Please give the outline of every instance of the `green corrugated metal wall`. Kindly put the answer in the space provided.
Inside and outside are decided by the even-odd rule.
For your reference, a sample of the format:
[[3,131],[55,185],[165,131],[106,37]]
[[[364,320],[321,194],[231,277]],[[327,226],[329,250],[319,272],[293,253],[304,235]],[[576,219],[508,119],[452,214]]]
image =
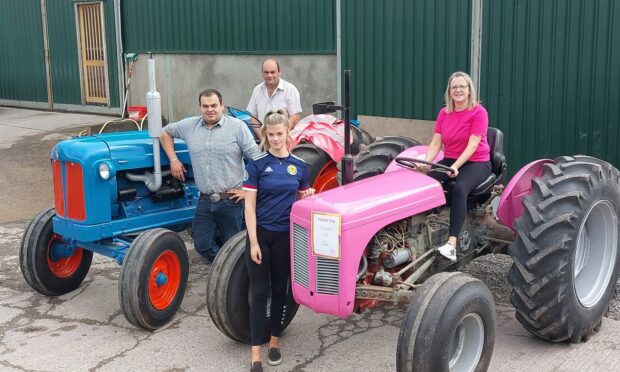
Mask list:
[[336,52],[335,35],[335,0],[202,0],[124,0],[122,4],[122,12],[124,36],[124,50],[131,52],[184,53],[249,54],[332,54]]
[[343,69],[351,69],[351,101],[353,116],[357,114],[434,120],[443,103],[443,95],[449,74],[457,70],[467,70],[470,58],[471,5],[469,0],[342,0],[342,53]]
[[[78,47],[76,25],[75,4],[81,2],[70,0],[48,0],[47,4],[49,39],[49,43],[51,59],[52,81],[54,103],[73,104],[81,105]],[[110,102],[112,107],[119,107],[119,94],[117,64],[113,0],[103,1],[105,26],[106,48],[108,67]]]
[[47,92],[43,40],[40,0],[21,0],[19,1],[0,1],[0,99],[42,102],[48,102]]
[[619,134],[620,108],[620,3],[612,0],[576,0],[554,1],[520,0],[494,0],[484,2],[481,95],[489,112],[491,123],[503,129],[506,136],[505,148],[511,173],[532,159],[580,153],[600,157],[620,167]]

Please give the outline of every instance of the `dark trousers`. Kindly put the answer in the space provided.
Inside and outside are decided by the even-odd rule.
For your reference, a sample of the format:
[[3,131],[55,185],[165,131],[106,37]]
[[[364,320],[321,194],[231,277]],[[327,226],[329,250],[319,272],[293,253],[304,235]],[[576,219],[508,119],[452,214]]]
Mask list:
[[[450,209],[450,222],[449,235],[458,237],[464,222],[465,217],[467,210],[467,196],[491,174],[491,166],[490,161],[482,162],[477,162],[467,161],[459,170],[459,174],[455,179],[451,178],[446,174],[437,172],[428,172],[429,176],[438,180],[443,184],[447,181],[452,180],[456,180],[451,194]],[[444,165],[451,166],[457,159],[445,158],[437,163]]]
[[231,199],[224,199],[217,202],[213,202],[207,198],[199,201],[196,207],[193,223],[193,231],[194,245],[197,252],[212,262],[219,251],[220,247],[216,242],[216,236],[219,235],[222,244],[229,240],[232,236],[241,231],[243,223],[244,202],[236,203]]
[[283,232],[276,232],[267,230],[257,225],[257,237],[262,256],[262,262],[260,266],[251,260],[249,237],[246,241],[245,259],[250,279],[251,303],[250,319],[251,337],[252,346],[260,346],[262,342],[267,323],[267,304],[271,286],[271,306],[270,310],[271,326],[271,335],[279,337],[283,330],[283,324],[286,314],[287,290],[290,273],[290,245],[289,241],[290,235],[289,231]]

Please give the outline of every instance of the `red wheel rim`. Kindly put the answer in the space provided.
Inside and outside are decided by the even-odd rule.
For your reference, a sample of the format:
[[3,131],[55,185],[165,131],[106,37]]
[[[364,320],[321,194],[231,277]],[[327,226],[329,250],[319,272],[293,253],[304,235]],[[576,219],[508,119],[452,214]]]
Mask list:
[[50,256],[53,242],[62,242],[62,238],[56,234],[52,234],[47,249],[47,258],[48,266],[52,274],[60,278],[66,278],[74,274],[78,269],[82,260],[83,252],[82,248],[76,248],[71,256],[61,258],[55,261],[52,260]]
[[339,186],[337,178],[338,171],[336,163],[331,159],[320,171],[317,176],[312,186],[316,191],[317,193],[335,188]]
[[148,287],[149,293],[149,298],[153,307],[158,310],[165,310],[174,300],[180,285],[181,277],[181,265],[178,257],[172,250],[166,250],[157,257],[150,271]]

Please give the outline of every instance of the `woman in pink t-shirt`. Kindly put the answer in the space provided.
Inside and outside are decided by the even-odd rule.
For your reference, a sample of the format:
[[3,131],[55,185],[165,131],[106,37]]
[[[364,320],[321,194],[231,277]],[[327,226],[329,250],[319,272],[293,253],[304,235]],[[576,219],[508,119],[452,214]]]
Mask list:
[[445,93],[445,107],[441,109],[438,115],[432,140],[425,157],[427,161],[433,161],[443,145],[445,158],[438,163],[451,167],[453,172],[449,174],[434,172],[427,174],[443,183],[451,179],[455,180],[450,203],[450,225],[448,242],[437,250],[445,256],[456,261],[456,242],[465,218],[467,205],[467,196],[491,174],[490,149],[487,142],[488,114],[484,107],[478,102],[474,85],[470,76],[463,72],[455,72],[450,76]]

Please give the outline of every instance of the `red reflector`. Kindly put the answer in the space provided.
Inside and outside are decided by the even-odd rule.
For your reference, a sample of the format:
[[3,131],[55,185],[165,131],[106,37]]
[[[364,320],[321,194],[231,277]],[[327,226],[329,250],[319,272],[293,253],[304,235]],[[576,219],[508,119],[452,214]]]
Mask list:
[[51,162],[53,174],[53,185],[55,206],[56,214],[60,216],[65,216],[63,195],[62,181],[61,162],[57,160],[52,160]]
[[67,216],[68,218],[81,221],[85,220],[85,208],[83,182],[83,172],[81,167],[78,163],[65,162],[66,178],[66,190],[67,188],[66,196]]

